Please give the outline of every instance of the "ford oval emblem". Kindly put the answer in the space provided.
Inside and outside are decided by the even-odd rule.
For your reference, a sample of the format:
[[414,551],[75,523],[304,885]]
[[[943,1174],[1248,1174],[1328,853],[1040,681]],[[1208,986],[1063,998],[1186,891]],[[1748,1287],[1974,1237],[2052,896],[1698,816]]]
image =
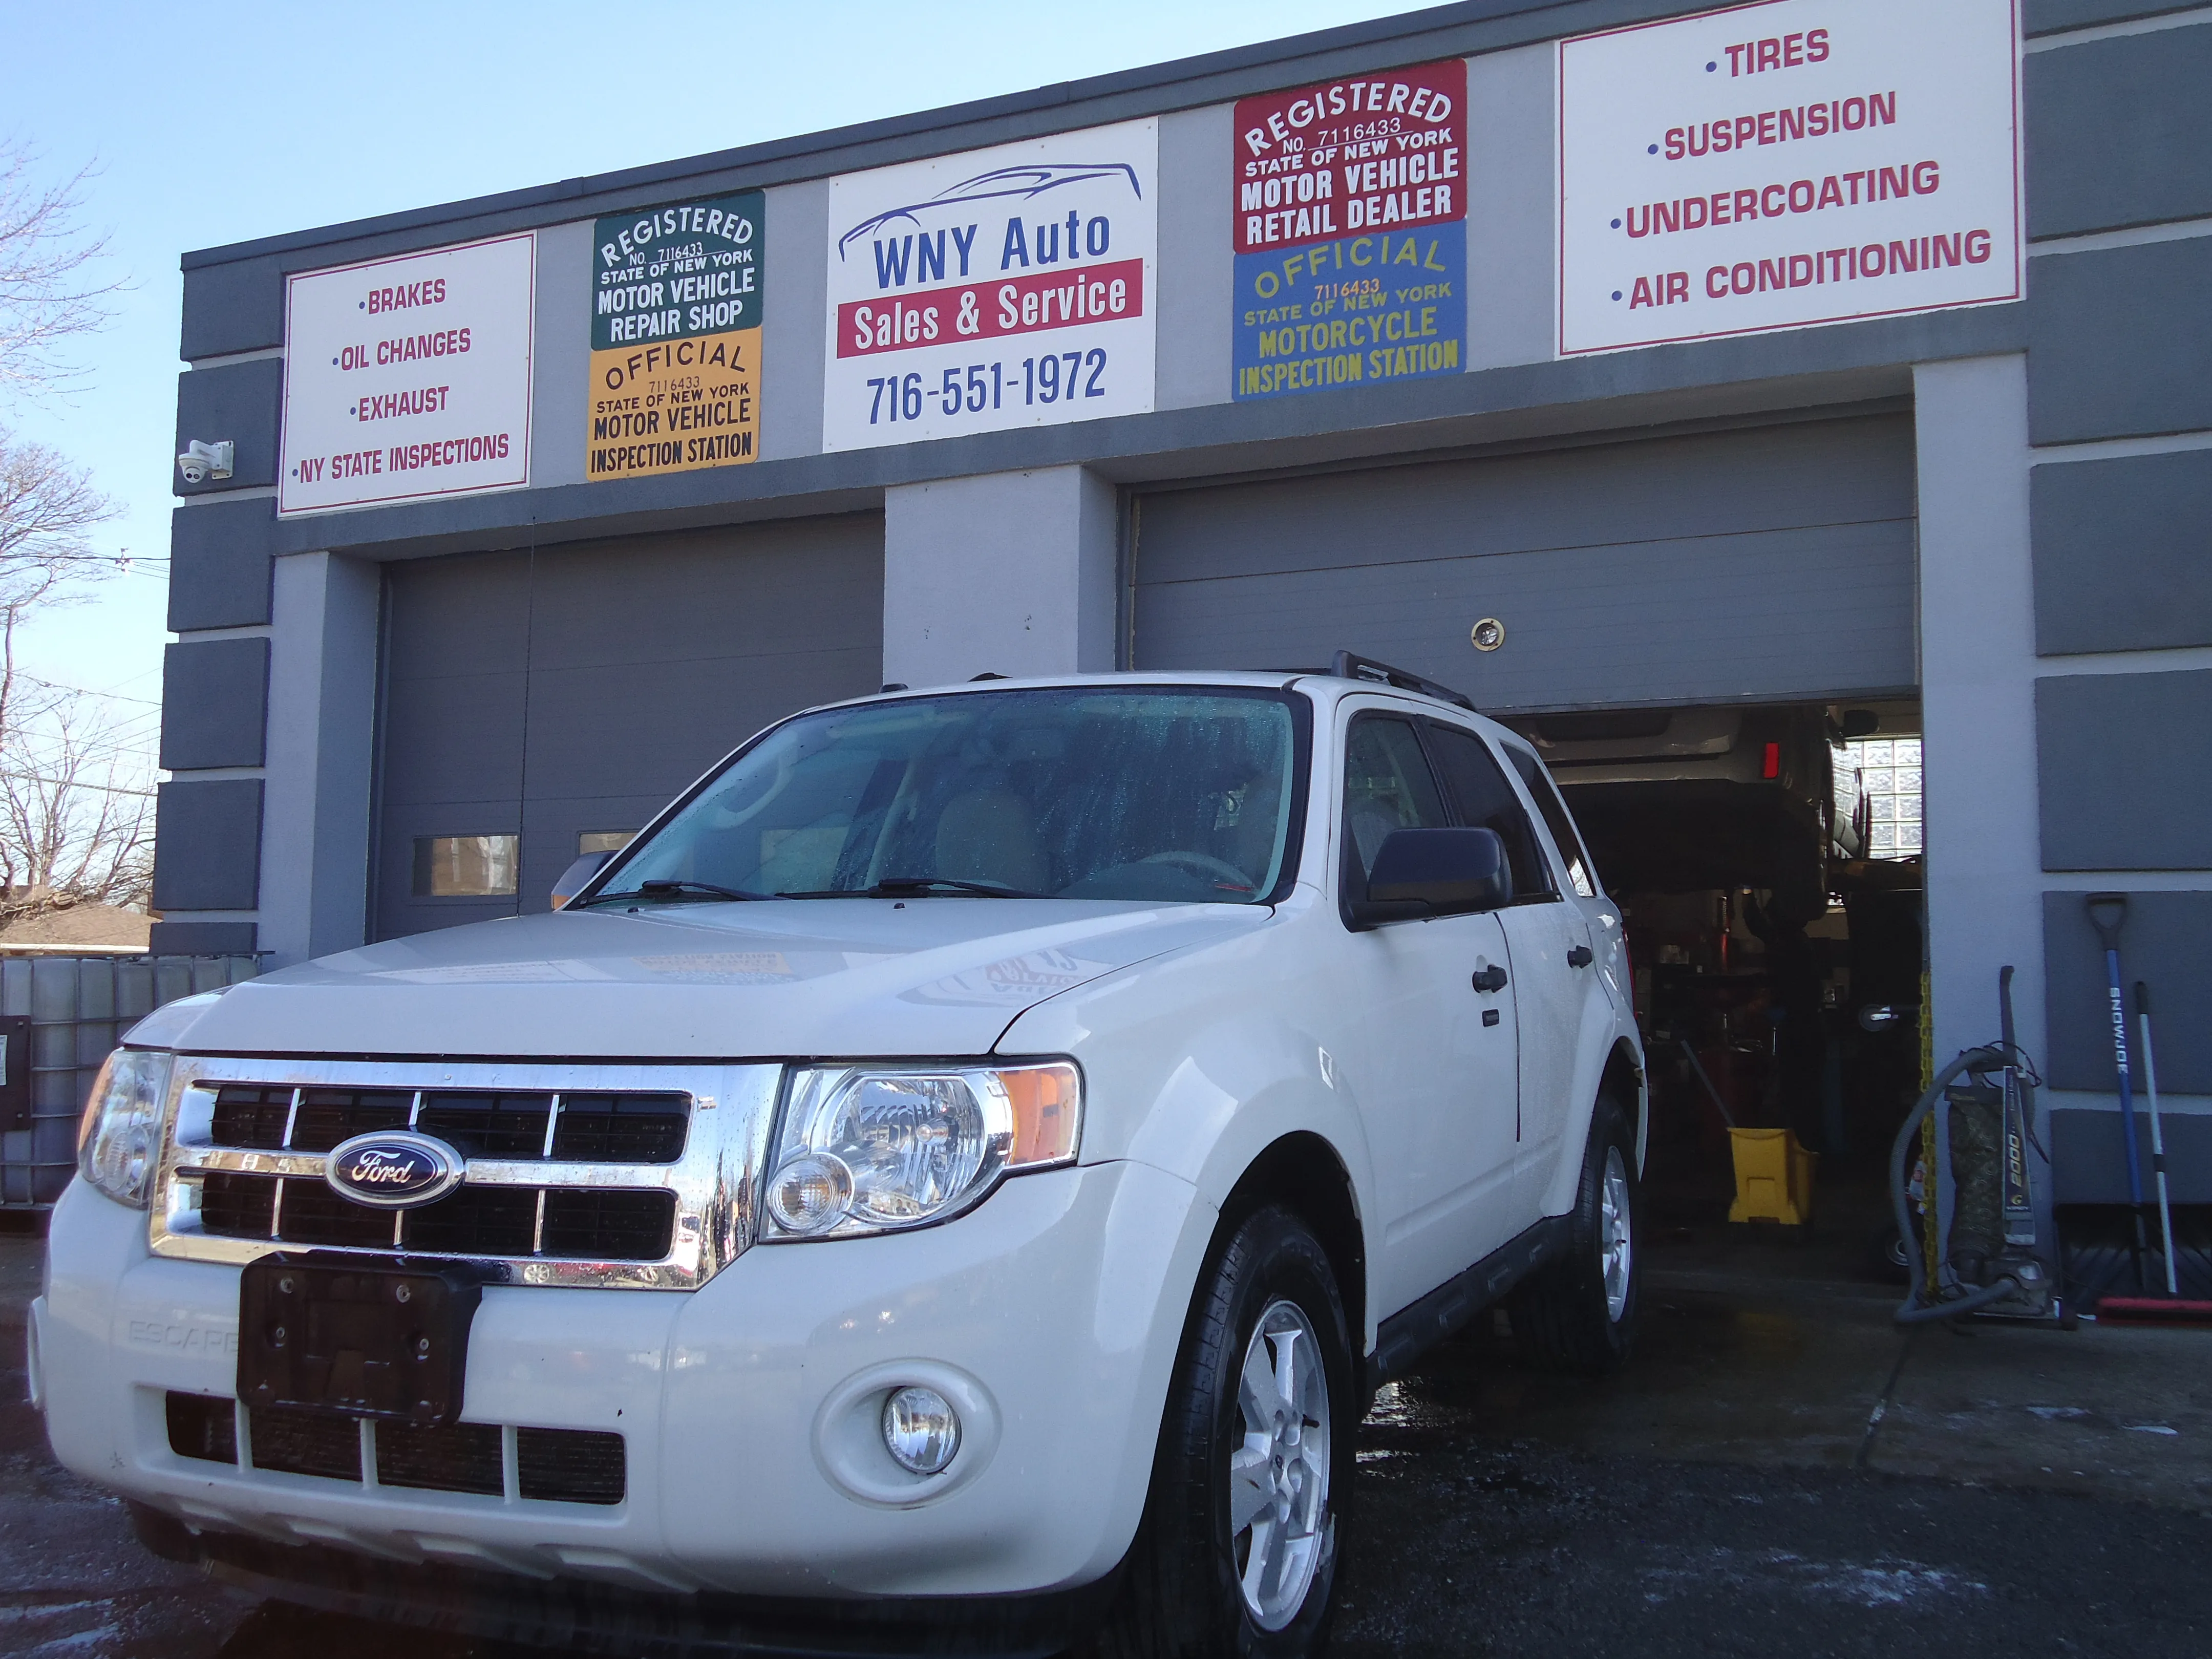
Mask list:
[[382,1131],[360,1135],[342,1142],[327,1155],[326,1182],[340,1194],[356,1203],[377,1208],[401,1209],[428,1203],[451,1192],[463,1180],[464,1161],[458,1150],[441,1140],[410,1131]]

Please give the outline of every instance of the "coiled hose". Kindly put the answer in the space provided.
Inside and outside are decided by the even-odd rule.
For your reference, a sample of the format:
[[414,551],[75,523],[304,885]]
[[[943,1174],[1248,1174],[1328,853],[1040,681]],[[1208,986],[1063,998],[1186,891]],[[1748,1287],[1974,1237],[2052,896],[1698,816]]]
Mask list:
[[[1900,1128],[1891,1154],[1891,1190],[1895,1222],[1906,1247],[1904,1252],[1911,1279],[1909,1296],[1894,1316],[1899,1324],[1915,1324],[1961,1316],[2019,1292],[2021,1285],[2008,1274],[1954,1299],[1932,1302],[1923,1268],[1923,1251],[1915,1247],[1916,1237],[1905,1186],[1909,1150],[1923,1123],[1954,1079],[1962,1073],[2000,1071],[2008,1062],[2001,1050],[1985,1047],[1963,1052],[1939,1071]],[[1935,1204],[1935,1170],[1927,1175],[1929,1203]]]

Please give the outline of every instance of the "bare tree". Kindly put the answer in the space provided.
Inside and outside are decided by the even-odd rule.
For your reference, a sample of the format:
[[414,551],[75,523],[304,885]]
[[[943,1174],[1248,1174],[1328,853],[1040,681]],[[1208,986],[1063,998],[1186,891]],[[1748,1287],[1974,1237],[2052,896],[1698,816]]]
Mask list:
[[147,758],[85,693],[20,678],[12,727],[0,735],[0,923],[89,903],[143,908],[151,883],[153,799]]
[[109,320],[108,300],[122,290],[122,283],[94,281],[94,270],[106,251],[106,237],[88,232],[81,222],[83,192],[94,170],[88,166],[58,185],[40,182],[38,152],[21,141],[0,142],[0,392],[32,398],[66,391],[78,380],[79,371],[62,353],[66,342],[96,331]]

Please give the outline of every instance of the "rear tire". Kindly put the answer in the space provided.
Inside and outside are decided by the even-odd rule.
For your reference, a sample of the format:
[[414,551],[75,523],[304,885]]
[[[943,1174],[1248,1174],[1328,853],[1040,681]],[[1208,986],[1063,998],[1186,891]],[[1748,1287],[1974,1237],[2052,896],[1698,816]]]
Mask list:
[[1510,1316],[1513,1330],[1534,1358],[1553,1369],[1589,1376],[1607,1375],[1625,1363],[1633,1346],[1639,1310],[1643,1232],[1641,1190],[1628,1119],[1610,1093],[1601,1093],[1596,1103],[1569,1226],[1567,1253],[1528,1280],[1511,1299]]
[[1170,1390],[1146,1508],[1097,1652],[1106,1659],[1200,1659],[1201,1655],[1255,1659],[1304,1659],[1326,1647],[1343,1531],[1343,1507],[1354,1477],[1353,1438],[1359,1415],[1343,1304],[1327,1255],[1310,1231],[1289,1212],[1269,1206],[1243,1221],[1210,1262],[1195,1295]]

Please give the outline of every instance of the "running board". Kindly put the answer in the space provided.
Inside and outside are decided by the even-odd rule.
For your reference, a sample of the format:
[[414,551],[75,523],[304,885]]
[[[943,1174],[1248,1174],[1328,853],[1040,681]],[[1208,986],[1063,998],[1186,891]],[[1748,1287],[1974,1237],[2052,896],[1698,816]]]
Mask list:
[[1409,1373],[1415,1361],[1431,1346],[1459,1331],[1543,1266],[1566,1253],[1571,1217],[1547,1217],[1460,1274],[1381,1322],[1375,1351],[1365,1362],[1368,1392]]

